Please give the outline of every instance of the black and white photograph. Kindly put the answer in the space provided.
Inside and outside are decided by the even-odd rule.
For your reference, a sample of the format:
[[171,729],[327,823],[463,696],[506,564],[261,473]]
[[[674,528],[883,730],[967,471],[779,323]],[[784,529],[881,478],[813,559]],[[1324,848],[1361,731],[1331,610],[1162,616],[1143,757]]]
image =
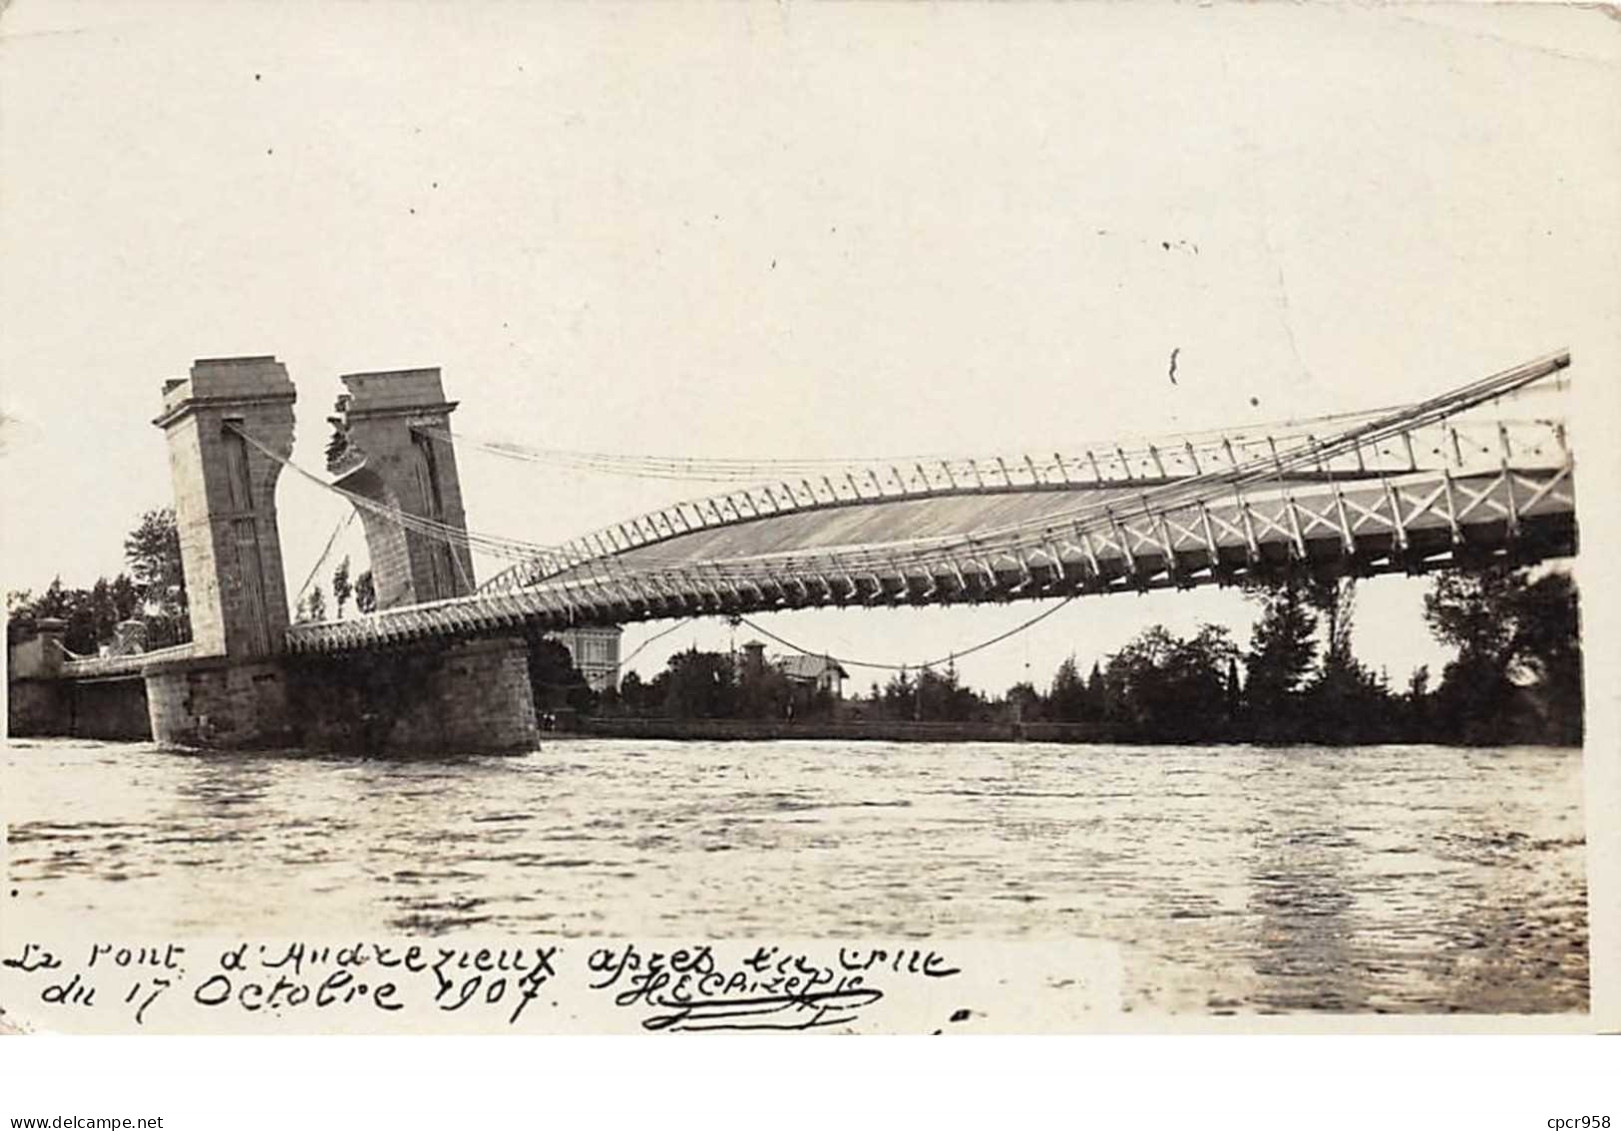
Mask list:
[[1591,1033],[1616,1023],[1614,578],[1621,155],[1621,19],[1603,5],[110,4],[15,1],[0,9],[0,564],[8,614],[0,1025],[11,1034],[676,1034]]

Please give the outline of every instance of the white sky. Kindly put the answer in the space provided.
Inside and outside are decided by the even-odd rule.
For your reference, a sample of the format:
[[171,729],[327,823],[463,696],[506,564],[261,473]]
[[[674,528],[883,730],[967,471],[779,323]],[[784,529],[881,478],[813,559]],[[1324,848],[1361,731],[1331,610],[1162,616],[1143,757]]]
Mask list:
[[[542,445],[642,453],[772,457],[1043,450],[1076,438],[1200,428],[1381,405],[1433,392],[1566,345],[1576,354],[1576,396],[1616,373],[1621,22],[1599,10],[1357,7],[954,6],[74,5],[17,1],[0,23],[0,345],[6,586],[81,584],[121,568],[121,539],[141,511],[170,501],[166,449],[154,427],[161,383],[198,357],[275,352],[301,387],[299,461],[318,468],[338,372],[441,365],[463,430]],[[708,487],[578,478],[463,451],[460,459],[471,526],[548,543]],[[1254,611],[1233,593],[1207,592],[1081,600],[1026,635],[959,665],[968,681],[997,692],[1028,673],[1039,685],[1072,649],[1086,663],[1156,620],[1186,632],[1204,619],[1233,624],[1241,642]],[[1004,608],[800,613],[769,618],[774,631],[831,653],[912,663],[970,645],[1040,611],[1028,603]],[[1357,651],[1400,683],[1414,663],[1442,661],[1418,617],[1423,583],[1388,578],[1362,587]],[[285,475],[280,493],[288,578],[302,582],[344,505]],[[644,652],[637,667],[657,671],[672,647],[725,645],[731,633],[718,621],[681,629]]]

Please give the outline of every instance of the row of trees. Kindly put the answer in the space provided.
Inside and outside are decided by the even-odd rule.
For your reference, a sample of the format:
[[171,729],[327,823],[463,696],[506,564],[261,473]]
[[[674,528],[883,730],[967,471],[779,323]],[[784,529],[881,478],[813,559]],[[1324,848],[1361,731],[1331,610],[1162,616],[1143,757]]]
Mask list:
[[733,654],[693,649],[671,656],[665,669],[646,682],[635,672],[626,673],[617,689],[610,689],[601,695],[597,708],[606,714],[692,719],[802,719],[825,718],[832,714],[835,706],[831,693],[789,680],[780,669],[768,664],[753,668]]
[[1458,743],[1581,742],[1583,715],[1577,593],[1567,573],[1498,566],[1437,574],[1425,599],[1424,618],[1435,637],[1458,650],[1433,687],[1430,670],[1420,667],[1400,690],[1357,659],[1351,647],[1357,581],[1282,574],[1248,581],[1245,592],[1260,608],[1245,645],[1223,626],[1207,625],[1184,637],[1156,624],[1093,665],[1085,677],[1072,657],[1061,663],[1045,691],[1022,682],[997,699],[961,685],[954,670],[898,671],[864,695],[841,702],[791,683],[774,667],[750,673],[732,654],[691,650],[678,654],[650,681],[629,672],[617,691],[591,698],[577,675],[547,677],[552,686],[574,686],[572,708],[681,719],[850,717],[939,722],[1053,722],[1097,725],[1098,733],[1132,740],[1293,743],[1453,742]]
[[1459,650],[1432,690],[1429,668],[1419,667],[1400,691],[1356,658],[1351,647],[1355,579],[1322,580],[1283,576],[1250,582],[1247,592],[1262,608],[1244,649],[1221,626],[1206,625],[1187,638],[1154,625],[1081,676],[1072,658],[1061,664],[1045,696],[1026,683],[1009,690],[1006,702],[1022,720],[1111,723],[1133,737],[1165,740],[1353,743],[1438,741],[1464,743],[1581,742],[1583,713],[1578,598],[1568,573],[1498,566],[1437,574],[1425,599],[1424,618],[1434,636]]
[[599,693],[591,689],[564,645],[537,633],[528,639],[530,680],[536,708],[543,715],[564,713],[687,719],[746,719],[827,718],[835,709],[831,694],[790,682],[782,672],[769,664],[752,670],[732,654],[693,649],[671,656],[665,669],[646,682],[632,670],[618,684]]
[[173,510],[163,509],[146,512],[124,541],[126,570],[111,578],[103,577],[87,588],[68,588],[58,577],[39,595],[26,590],[7,592],[7,642],[34,634],[39,619],[55,618],[66,622],[62,645],[77,655],[92,655],[114,638],[116,626],[124,620],[139,619],[145,623],[148,648],[162,647],[190,640],[191,632],[178,533]]
[[[368,569],[351,578],[351,558],[346,555],[334,568],[330,579],[333,604],[331,619],[344,619],[351,600],[358,615],[376,611],[376,593],[372,571]],[[329,618],[326,592],[318,582],[297,598],[293,615],[294,621],[299,623],[324,621]]]

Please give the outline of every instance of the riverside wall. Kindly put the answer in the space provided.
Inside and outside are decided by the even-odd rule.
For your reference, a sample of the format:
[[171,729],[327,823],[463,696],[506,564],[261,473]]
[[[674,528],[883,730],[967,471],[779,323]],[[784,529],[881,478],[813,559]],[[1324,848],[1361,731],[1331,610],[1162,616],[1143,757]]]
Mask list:
[[994,722],[989,721],[933,722],[871,720],[793,720],[688,719],[584,716],[564,716],[557,718],[556,733],[586,736],[647,739],[737,741],[813,740],[912,742],[1035,741],[1045,742],[1102,743],[1121,741],[1121,728],[1106,723]]

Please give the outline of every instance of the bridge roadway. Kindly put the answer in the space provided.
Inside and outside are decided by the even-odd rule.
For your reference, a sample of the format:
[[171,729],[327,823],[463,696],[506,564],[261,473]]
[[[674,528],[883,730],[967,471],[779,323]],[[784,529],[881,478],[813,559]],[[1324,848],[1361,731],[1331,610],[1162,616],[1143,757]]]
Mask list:
[[1135,449],[1093,448],[1069,457],[939,461],[833,477],[772,485],[679,505],[602,530],[508,572],[472,596],[389,609],[356,620],[292,626],[284,642],[292,653],[341,653],[435,639],[456,639],[694,615],[732,615],[805,607],[972,603],[1233,583],[1249,571],[1282,567],[1337,574],[1415,573],[1472,560],[1533,561],[1576,553],[1574,461],[1558,414],[1518,419],[1531,386],[1569,366],[1569,355],[1559,354],[1520,365],[1420,403],[1267,435],[1191,437]]
[[[547,629],[697,615],[733,615],[790,608],[984,602],[1232,583],[1258,565],[1292,563],[1309,570],[1363,574],[1424,571],[1467,560],[1507,556],[1526,562],[1576,553],[1574,469],[1568,460],[1555,468],[1509,468],[1455,476],[1447,469],[1353,479],[1299,480],[1229,489],[1222,495],[1159,507],[1139,492],[1078,488],[1074,491],[1004,492],[948,499],[871,502],[807,514],[772,516],[714,531],[700,531],[571,569],[525,588],[389,610],[356,620],[293,626],[286,637],[290,652],[342,652],[427,639],[497,635],[528,627]],[[850,544],[868,530],[924,530],[936,536]],[[1006,533],[980,539],[971,534],[991,520],[1012,520]]]
[[[1508,420],[1478,416],[1442,417],[1417,426],[1331,447],[1332,438],[1378,421],[1379,412],[1323,418],[1298,424],[1159,438],[1134,445],[1090,444],[1040,457],[1028,454],[975,459],[937,459],[883,463],[761,485],[673,505],[602,528],[506,570],[481,586],[481,591],[509,591],[566,574],[584,564],[612,559],[652,562],[656,555],[632,553],[652,545],[681,540],[676,556],[694,560],[818,546],[849,545],[958,534],[1023,521],[1041,521],[1083,499],[1127,501],[1175,483],[1264,472],[1277,480],[1352,479],[1447,467],[1455,474],[1498,467],[1510,454],[1513,465],[1557,466],[1566,456],[1564,428],[1556,419]],[[1568,362],[1562,356],[1508,372],[1534,381]],[[689,537],[697,532],[723,530],[747,526],[740,536]],[[1026,496],[1051,492],[1070,496],[1062,503]],[[787,520],[787,515],[821,514],[810,520]],[[927,505],[893,506],[897,501],[925,501]]]

